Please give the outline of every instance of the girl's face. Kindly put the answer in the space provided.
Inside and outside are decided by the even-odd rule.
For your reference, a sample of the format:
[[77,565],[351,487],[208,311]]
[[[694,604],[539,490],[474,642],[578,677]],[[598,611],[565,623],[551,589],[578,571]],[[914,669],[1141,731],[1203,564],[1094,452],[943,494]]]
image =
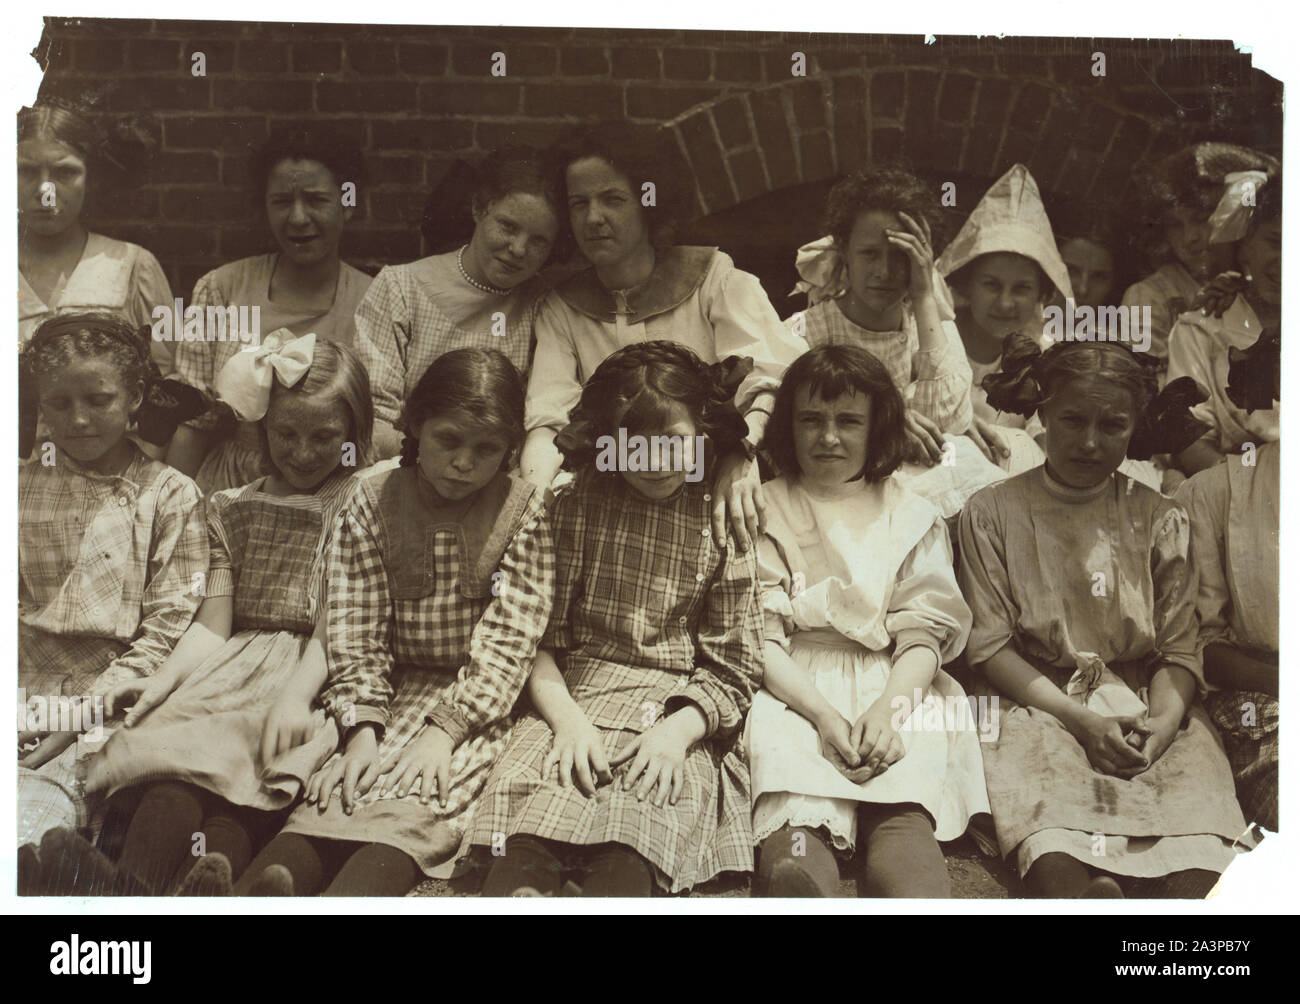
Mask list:
[[807,386],[800,386],[795,395],[793,414],[793,434],[796,459],[803,479],[815,485],[829,488],[841,485],[861,475],[866,464],[871,424],[871,398],[866,394],[850,391],[829,400],[810,394]]
[[57,371],[41,377],[39,387],[39,407],[57,449],[92,470],[111,469],[114,465],[133,414],[142,402],[142,388],[126,386],[120,371],[109,358],[102,356],[75,357]]
[[442,499],[453,501],[464,499],[488,484],[499,471],[509,449],[509,444],[496,433],[462,414],[451,414],[426,419],[418,431],[418,468]]
[[566,170],[567,202],[571,227],[579,247],[586,258],[599,268],[616,266],[650,246],[650,240],[638,194],[628,179],[608,162],[597,156],[574,161]]
[[85,160],[70,147],[56,140],[32,138],[19,143],[17,149],[18,208],[21,226],[28,231],[45,236],[56,236],[77,223],[85,201],[87,172]]
[[[648,447],[646,467],[658,466],[658,470],[631,471],[621,470],[620,475],[633,489],[648,499],[659,501],[672,495],[684,484],[688,471],[695,466],[696,424],[687,407],[679,402],[674,402],[668,412],[663,428],[650,430],[638,430],[635,434],[646,438]],[[657,453],[657,461],[651,459],[651,453]],[[673,470],[674,466],[680,466],[681,470]],[[629,443],[633,434],[629,431]]]
[[337,257],[340,238],[345,223],[351,216],[352,208],[343,206],[340,185],[326,166],[314,160],[283,160],[274,167],[268,177],[265,197],[269,226],[284,255],[300,267],[308,267]]
[[295,491],[304,494],[311,494],[341,464],[343,447],[349,436],[345,413],[337,396],[327,393],[309,394],[286,392],[277,387],[273,392],[264,423],[270,460],[283,481]]
[[559,221],[552,207],[540,196],[522,192],[513,192],[475,212],[476,227],[466,255],[489,284],[501,289],[514,288],[537,274],[550,254],[558,229]]
[[1083,238],[1076,238],[1065,242],[1060,249],[1061,256],[1067,267],[1076,305],[1097,307],[1108,303],[1114,285],[1115,273],[1114,260],[1109,250],[1099,243]]
[[889,244],[885,233],[887,229],[907,232],[897,214],[878,210],[870,210],[858,215],[849,238],[845,253],[851,297],[870,314],[887,314],[900,304],[908,288],[909,262],[903,253]]
[[1282,236],[1281,219],[1261,224],[1250,234],[1239,243],[1237,254],[1239,266],[1252,277],[1252,291],[1271,306],[1281,306],[1281,244]]
[[1014,253],[996,252],[983,255],[970,265],[970,277],[966,287],[966,294],[973,319],[986,333],[999,339],[1014,331],[1030,331],[1041,324],[1043,290],[1039,288],[1038,267],[1030,258]]
[[1193,277],[1199,280],[1206,277],[1209,269],[1208,244],[1209,230],[1208,215],[1190,207],[1179,207],[1166,211],[1163,220],[1165,237],[1175,257]]
[[1040,413],[1046,432],[1046,453],[1049,472],[1061,483],[1077,488],[1091,488],[1110,476],[1123,462],[1137,419],[1134,402],[1129,391],[1099,377],[1080,377],[1062,386],[1043,406]]

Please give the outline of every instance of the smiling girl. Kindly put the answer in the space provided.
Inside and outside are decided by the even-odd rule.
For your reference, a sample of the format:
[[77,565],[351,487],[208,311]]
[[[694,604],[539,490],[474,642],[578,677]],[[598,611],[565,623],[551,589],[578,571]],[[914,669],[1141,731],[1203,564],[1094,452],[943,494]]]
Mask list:
[[890,477],[904,455],[903,403],[883,365],[864,349],[842,345],[812,349],[793,365],[783,381],[764,442],[783,474],[767,484],[770,524],[759,550],[767,670],[747,722],[745,738],[751,764],[755,840],[760,844],[757,896],[836,896],[840,873],[831,847],[848,857],[860,849],[860,890],[868,896],[947,897],[950,880],[937,840],[957,840],[975,813],[988,811],[975,721],[952,716],[969,708],[963,688],[940,667],[961,653],[971,619],[954,577],[949,534],[938,509]]
[[493,348],[505,353],[522,376],[528,372],[533,349],[533,326],[539,304],[548,287],[537,275],[550,257],[558,235],[562,204],[557,185],[533,150],[524,147],[510,147],[488,154],[476,173],[472,199],[473,233],[468,243],[454,251],[382,269],[359,306],[356,318],[359,350],[370,374],[376,409],[376,444],[379,456],[394,456],[400,449],[399,415],[402,403],[431,362],[448,350],[465,347]]
[[[1174,422],[1154,422],[1153,378],[1122,345],[1064,342],[1041,354],[1016,351],[1025,368],[1009,383],[1020,388],[1022,412],[1036,408],[1045,426],[1046,464],[976,493],[960,522],[960,582],[974,615],[966,659],[1000,697],[1000,736],[983,747],[986,780],[1001,852],[1014,859],[1031,895],[1052,897],[1205,896],[1233,856],[1233,842],[1245,829],[1226,758],[1196,695],[1206,687],[1197,645],[1196,588],[1187,515],[1181,507],[1116,471],[1127,454],[1178,449],[1189,438]],[[996,389],[989,403],[1011,408]]]
[[[578,477],[558,498],[553,509],[559,570],[554,608],[527,685],[533,708],[517,721],[513,738],[475,813],[469,841],[493,853],[483,895],[555,894],[572,875],[586,896],[649,896],[657,888],[677,893],[727,872],[753,871],[747,768],[736,736],[763,671],[754,550],[739,554],[729,538],[712,533],[709,466],[737,447],[747,428],[731,400],[748,367],[732,359],[708,367],[688,349],[673,342],[653,341],[623,348],[598,365],[558,443]],[[600,471],[595,464],[600,439],[623,428],[630,434],[677,437],[691,451],[697,434],[705,436],[705,480],[688,482],[685,470]]]
[[[339,243],[354,209],[342,199],[344,183],[361,186],[361,155],[353,143],[313,127],[297,126],[283,129],[268,140],[258,160],[254,180],[277,251],[229,262],[199,279],[189,303],[206,314],[208,308],[244,308],[260,310],[259,336],[283,328],[295,335],[314,333],[317,338],[352,346],[355,339],[354,314],[371,281],[370,277],[339,260]],[[269,473],[257,425],[246,421],[231,432],[212,413],[178,428],[168,454],[168,462],[194,477],[204,493],[243,485]],[[215,380],[226,361],[250,343],[205,328],[201,340],[176,343],[176,371],[181,381],[215,395]],[[173,330],[181,330],[181,318],[173,319]]]

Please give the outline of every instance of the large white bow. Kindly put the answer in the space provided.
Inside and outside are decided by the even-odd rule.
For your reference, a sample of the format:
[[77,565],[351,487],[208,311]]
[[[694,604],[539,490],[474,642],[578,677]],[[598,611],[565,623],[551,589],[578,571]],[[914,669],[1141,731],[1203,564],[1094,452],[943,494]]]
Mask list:
[[311,332],[296,338],[288,328],[280,328],[266,336],[256,348],[240,350],[226,362],[214,380],[214,389],[241,421],[259,421],[268,411],[273,380],[276,376],[284,386],[294,386],[310,368],[314,356],[315,334]]
[[1226,243],[1238,241],[1245,236],[1252,218],[1258,193],[1268,180],[1268,174],[1260,169],[1228,173],[1224,178],[1224,193],[1209,220],[1210,230],[1209,243]]

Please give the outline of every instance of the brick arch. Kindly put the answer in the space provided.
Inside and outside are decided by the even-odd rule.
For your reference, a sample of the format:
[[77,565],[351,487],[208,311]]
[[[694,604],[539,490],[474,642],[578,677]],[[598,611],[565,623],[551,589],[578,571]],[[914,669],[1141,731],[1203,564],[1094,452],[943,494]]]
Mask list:
[[1086,199],[1119,194],[1127,187],[1132,166],[1151,152],[1163,130],[1160,117],[1117,106],[1089,93],[1086,85],[1065,85],[1046,79],[989,72],[893,66],[816,74],[749,91],[725,94],[695,106],[662,125],[678,145],[694,183],[698,214],[710,215],[768,193],[803,184],[826,181],[864,164],[902,157],[930,176],[995,178],[1017,162],[1025,162],[1044,191]]

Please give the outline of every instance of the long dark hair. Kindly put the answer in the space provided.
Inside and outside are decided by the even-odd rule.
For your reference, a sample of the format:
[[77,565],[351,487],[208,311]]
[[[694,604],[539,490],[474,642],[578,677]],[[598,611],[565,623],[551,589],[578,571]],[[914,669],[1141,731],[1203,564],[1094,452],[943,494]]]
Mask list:
[[406,400],[400,422],[404,432],[400,466],[412,466],[418,461],[419,430],[427,420],[459,412],[499,436],[508,446],[501,470],[510,470],[524,439],[524,385],[519,373],[504,354],[494,349],[463,348],[450,351],[437,358],[424,373]]

